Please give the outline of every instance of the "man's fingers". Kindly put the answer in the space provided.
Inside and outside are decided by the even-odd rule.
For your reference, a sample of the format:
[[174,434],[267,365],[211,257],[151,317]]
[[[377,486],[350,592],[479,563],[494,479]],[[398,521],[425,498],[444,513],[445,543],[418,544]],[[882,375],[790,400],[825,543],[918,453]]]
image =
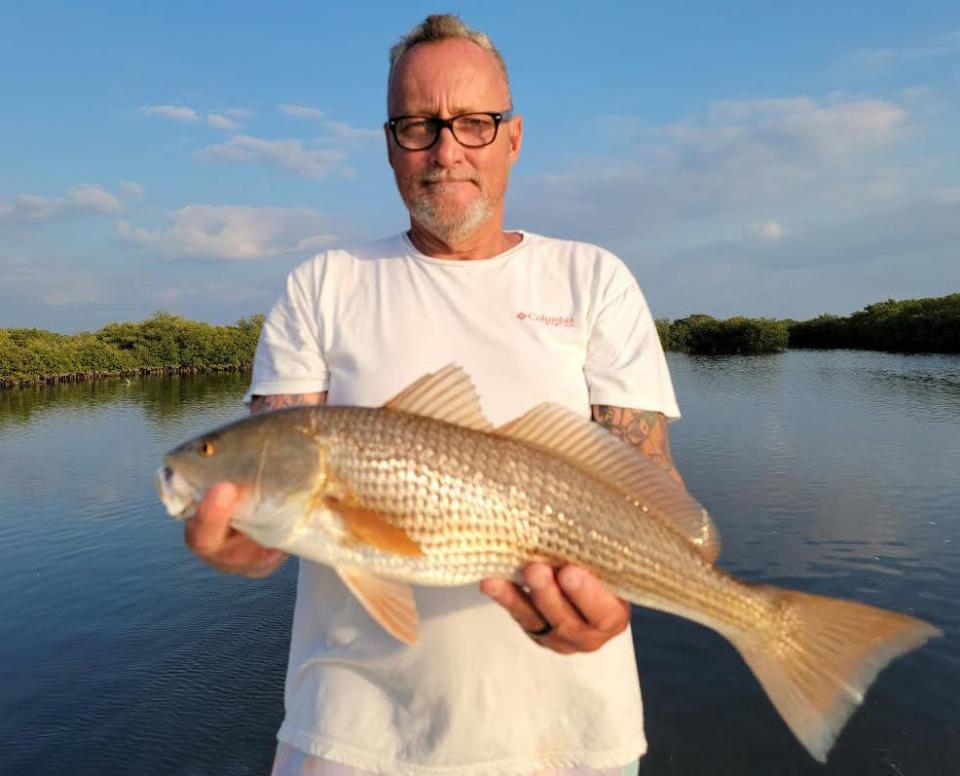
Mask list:
[[238,497],[237,487],[228,481],[216,484],[210,488],[198,506],[195,515],[187,520],[185,527],[185,541],[196,554],[205,555],[213,553],[222,547],[231,533],[230,522]]
[[538,643],[559,653],[588,652],[598,649],[614,636],[622,632],[629,622],[629,604],[608,591],[601,582],[584,569],[576,566],[566,566],[555,574],[554,569],[543,563],[532,563],[522,570],[522,578],[526,585],[524,590],[505,580],[491,579],[481,582],[481,590],[504,607],[525,631],[534,634],[548,624],[552,630],[536,639]]
[[563,593],[591,627],[609,633],[618,633],[625,628],[629,621],[630,605],[613,594],[585,569],[574,566],[566,566],[557,573],[557,580]]
[[245,534],[232,528],[230,522],[243,495],[240,489],[232,483],[222,482],[211,487],[198,505],[195,515],[186,521],[184,532],[185,542],[192,552],[217,570],[257,578],[269,576],[283,564],[287,556],[282,550],[263,547]]
[[480,590],[505,608],[522,629],[531,634],[543,628],[546,622],[525,594],[517,585],[502,579],[489,579],[481,581]]
[[557,635],[566,639],[573,637],[586,625],[584,618],[572,605],[558,585],[552,567],[541,563],[532,563],[523,570],[523,578],[530,591],[530,598],[533,605],[547,622],[554,627]]

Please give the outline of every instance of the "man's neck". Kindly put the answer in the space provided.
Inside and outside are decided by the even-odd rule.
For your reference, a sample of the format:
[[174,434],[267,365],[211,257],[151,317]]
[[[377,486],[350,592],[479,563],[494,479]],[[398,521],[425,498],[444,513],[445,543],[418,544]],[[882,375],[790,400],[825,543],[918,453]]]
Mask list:
[[414,246],[423,254],[436,258],[455,260],[480,260],[497,256],[518,244],[523,239],[521,234],[510,232],[504,232],[499,225],[493,230],[480,229],[461,240],[449,243],[428,232],[413,221],[408,235]]

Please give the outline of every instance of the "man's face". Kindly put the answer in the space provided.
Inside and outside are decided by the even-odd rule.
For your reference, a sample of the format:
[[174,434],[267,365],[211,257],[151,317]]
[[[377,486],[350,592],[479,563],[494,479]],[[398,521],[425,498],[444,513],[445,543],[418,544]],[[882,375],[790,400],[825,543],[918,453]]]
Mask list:
[[[492,144],[479,148],[465,148],[454,139],[449,129],[443,129],[433,147],[419,151],[408,151],[399,147],[387,128],[388,157],[401,195],[414,221],[433,235],[445,241],[462,239],[494,219],[498,229],[502,221],[503,201],[511,166],[519,154],[522,131],[521,119],[517,117],[501,124],[496,140]],[[419,44],[406,53],[399,62],[388,95],[389,116],[418,116],[447,118],[471,112],[504,112],[510,108],[507,83],[493,55],[468,40],[449,40],[436,43]]]

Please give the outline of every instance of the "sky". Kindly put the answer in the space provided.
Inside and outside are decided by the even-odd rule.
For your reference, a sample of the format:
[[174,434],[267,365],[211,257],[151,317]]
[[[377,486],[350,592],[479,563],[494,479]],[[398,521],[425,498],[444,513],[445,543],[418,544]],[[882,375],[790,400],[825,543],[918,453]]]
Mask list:
[[0,1],[0,327],[39,327],[64,332],[96,329],[110,321],[141,320],[159,309],[218,324],[270,309],[288,270],[321,249],[370,240],[403,230],[409,224],[386,161],[383,133],[388,47],[430,12],[453,12],[492,37],[508,62],[515,109],[524,116],[524,144],[507,197],[506,227],[599,244],[617,253],[634,272],[656,317],[673,319],[696,313],[806,319],[822,313],[846,314],[876,301],[960,292],[960,5],[956,1],[783,3],[461,2],[446,7],[416,2],[98,2]]

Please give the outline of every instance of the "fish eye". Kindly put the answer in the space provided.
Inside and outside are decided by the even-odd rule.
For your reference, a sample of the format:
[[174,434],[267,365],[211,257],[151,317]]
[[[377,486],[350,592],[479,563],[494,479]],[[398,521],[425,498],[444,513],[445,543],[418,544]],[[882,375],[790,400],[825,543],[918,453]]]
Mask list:
[[198,449],[199,454],[204,457],[208,457],[212,456],[215,450],[215,446],[213,442],[208,440],[201,443]]

